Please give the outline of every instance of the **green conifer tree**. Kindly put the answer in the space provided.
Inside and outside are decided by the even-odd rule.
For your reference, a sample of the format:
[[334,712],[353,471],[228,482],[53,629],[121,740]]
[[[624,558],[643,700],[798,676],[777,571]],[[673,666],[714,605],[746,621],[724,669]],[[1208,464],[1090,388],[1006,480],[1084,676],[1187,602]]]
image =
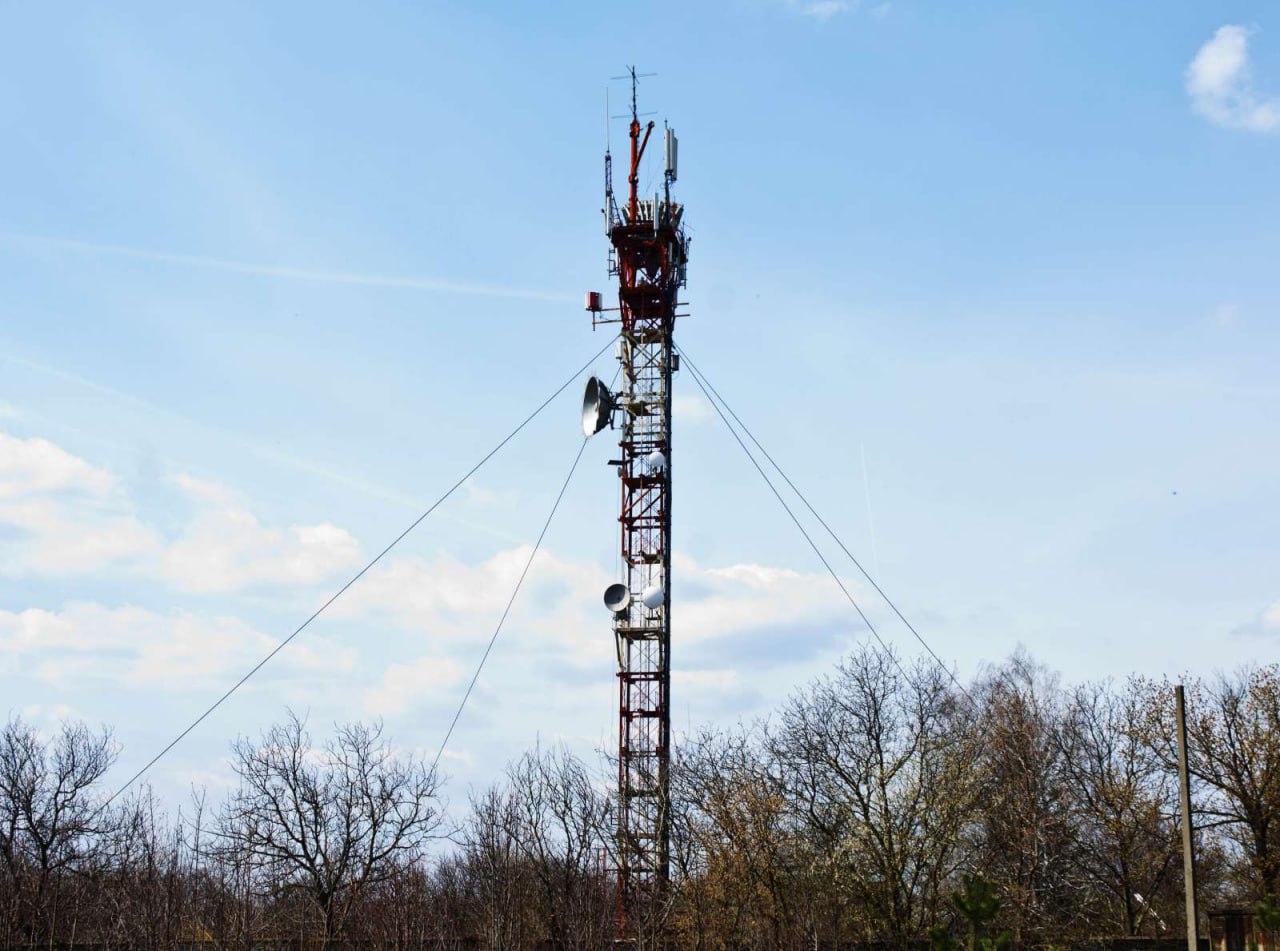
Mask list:
[[980,938],[980,931],[998,915],[1001,903],[996,885],[979,874],[965,874],[962,878],[962,889],[952,896],[952,903],[958,913],[968,923],[969,931],[968,951],[1004,951],[1010,944],[1009,932],[1003,932],[994,939],[988,937]]

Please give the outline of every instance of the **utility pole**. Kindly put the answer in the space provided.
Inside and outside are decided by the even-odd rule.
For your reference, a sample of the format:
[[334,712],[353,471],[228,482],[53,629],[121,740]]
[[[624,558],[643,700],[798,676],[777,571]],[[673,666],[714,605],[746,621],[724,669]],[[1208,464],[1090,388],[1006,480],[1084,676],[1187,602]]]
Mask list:
[[1196,889],[1196,876],[1188,762],[1184,686],[1179,684],[1175,686],[1175,697],[1179,782],[1182,818],[1182,838],[1188,951],[1198,951],[1198,915]]

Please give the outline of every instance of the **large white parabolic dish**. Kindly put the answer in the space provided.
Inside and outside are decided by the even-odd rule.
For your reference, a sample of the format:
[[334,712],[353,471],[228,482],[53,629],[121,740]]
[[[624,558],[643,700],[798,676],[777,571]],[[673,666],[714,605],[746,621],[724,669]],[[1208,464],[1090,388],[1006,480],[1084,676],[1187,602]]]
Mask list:
[[584,435],[588,437],[597,433],[610,423],[613,411],[616,407],[616,400],[605,384],[593,375],[587,382],[584,394],[582,410],[582,427]]

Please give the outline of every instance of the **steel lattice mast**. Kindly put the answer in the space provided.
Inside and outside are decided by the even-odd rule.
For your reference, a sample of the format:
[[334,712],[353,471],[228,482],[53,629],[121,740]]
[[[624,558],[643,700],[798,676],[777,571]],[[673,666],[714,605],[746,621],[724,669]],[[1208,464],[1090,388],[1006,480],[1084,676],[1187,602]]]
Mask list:
[[[639,169],[655,124],[641,125],[636,110],[636,75],[633,67],[628,194],[620,210],[612,192],[611,156],[606,154],[606,229],[611,243],[610,274],[618,277],[620,389],[616,397],[593,379],[584,408],[584,426],[598,428],[614,417],[621,430],[620,457],[614,460],[621,484],[620,523],[623,579],[605,595],[613,614],[618,663],[619,703],[618,796],[616,818],[616,852],[620,940],[650,945],[670,867],[669,789],[670,717],[672,378],[678,362],[672,343],[679,289],[684,285],[689,242],[682,224],[683,206],[671,201],[671,186],[676,178],[676,138],[669,128],[665,130],[663,185],[651,199],[638,194]],[[594,323],[604,322],[599,294],[587,297]]]

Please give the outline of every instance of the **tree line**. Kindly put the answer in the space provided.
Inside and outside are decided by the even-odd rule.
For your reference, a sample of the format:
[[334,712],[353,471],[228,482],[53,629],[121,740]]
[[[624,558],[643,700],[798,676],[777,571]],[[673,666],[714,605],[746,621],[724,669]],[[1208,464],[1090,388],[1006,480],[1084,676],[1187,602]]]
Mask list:
[[[674,751],[671,777],[672,887],[646,914],[669,948],[711,950],[980,947],[1036,948],[1082,944],[1105,937],[1177,937],[1184,932],[1172,684],[1148,679],[1067,685],[1023,653],[987,670],[963,689],[940,667],[866,648],[799,690],[768,719],[699,732]],[[5,948],[346,947],[594,951],[612,942],[617,901],[609,870],[613,819],[611,764],[589,765],[564,747],[535,748],[508,765],[500,782],[468,793],[463,809],[444,808],[444,780],[418,757],[396,752],[378,724],[346,723],[320,739],[292,712],[255,739],[241,738],[230,749],[237,782],[217,803],[201,790],[176,814],[168,814],[146,787],[110,802],[105,778],[120,750],[110,731],[67,722],[50,737],[13,715],[0,731],[0,942]],[[1274,903],[1280,883],[1280,667],[1272,665],[1187,682],[1189,740],[1202,905]]]

